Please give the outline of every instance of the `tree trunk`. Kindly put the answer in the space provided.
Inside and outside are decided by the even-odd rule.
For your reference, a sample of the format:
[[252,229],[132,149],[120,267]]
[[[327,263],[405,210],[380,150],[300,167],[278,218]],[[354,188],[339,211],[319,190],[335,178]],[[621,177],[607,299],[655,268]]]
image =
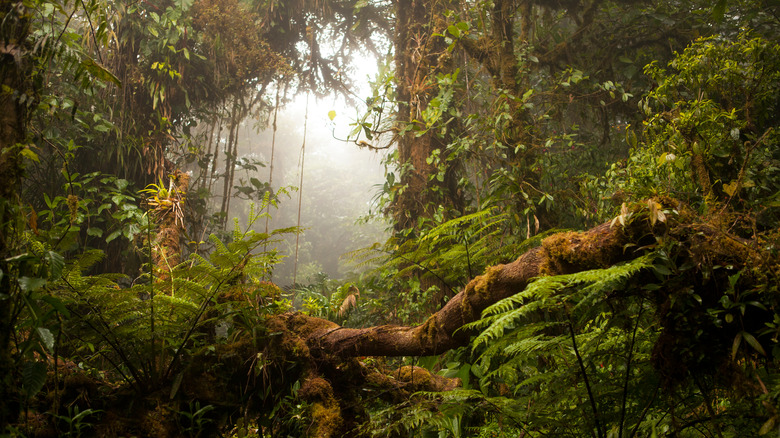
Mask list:
[[[448,350],[467,345],[474,332],[463,330],[463,326],[478,319],[486,308],[500,300],[522,292],[535,277],[576,273],[581,271],[608,267],[645,254],[640,248],[654,249],[658,236],[679,242],[682,256],[691,258],[691,264],[700,266],[703,260],[723,260],[739,269],[746,266],[757,266],[767,261],[767,257],[748,241],[729,235],[716,226],[694,222],[696,217],[679,206],[665,205],[682,211],[679,216],[666,216],[666,222],[650,221],[654,213],[646,204],[636,204],[626,225],[605,223],[584,232],[561,232],[543,239],[541,246],[529,250],[511,263],[489,267],[484,274],[475,278],[456,296],[419,326],[409,327],[387,325],[367,328],[343,328],[332,322],[298,313],[281,314],[267,321],[266,329],[276,335],[263,350],[264,357],[274,357],[273,362],[286,364],[293,362],[306,364],[301,375],[302,388],[317,382],[340,382],[332,385],[318,384],[332,399],[334,393],[348,401],[327,404],[331,418],[350,418],[344,406],[350,406],[350,388],[372,385],[383,379],[354,359],[363,356],[426,356],[442,354]],[[677,339],[673,318],[667,319],[664,315],[675,298],[674,290],[663,293],[652,291],[651,296],[657,307],[661,334],[654,350],[654,364],[662,375],[669,366],[663,362],[672,348],[656,357],[655,351],[669,345],[668,339]],[[706,298],[716,303],[720,292],[709,284],[702,284],[702,295],[706,295],[705,289],[713,292]],[[452,389],[457,381],[440,382],[440,390]],[[411,380],[423,381],[422,376],[414,377],[416,371],[406,371]],[[733,340],[736,333],[720,333],[722,339]],[[324,427],[329,422],[313,418],[315,425]],[[320,396],[312,398],[311,402],[327,399]],[[696,283],[695,276],[685,280]],[[725,352],[731,345],[722,344]],[[777,260],[769,259],[773,267]],[[727,353],[716,357],[728,358]],[[396,390],[405,387],[400,383]]]
[[488,268],[484,274],[475,278],[440,310],[432,315],[421,326],[409,327],[387,325],[360,329],[344,328],[330,322],[297,314],[282,315],[288,326],[306,340],[310,349],[344,357],[357,356],[424,356],[440,354],[448,350],[467,344],[471,333],[459,328],[478,319],[485,308],[498,301],[522,291],[532,279],[541,275],[560,275],[589,269],[604,268],[629,258],[623,251],[624,245],[637,240],[639,228],[648,231],[646,226],[627,229],[606,223],[582,233],[570,232],[556,234],[546,238],[541,246],[530,250],[511,263]]
[[447,8],[449,1],[396,0],[396,33],[395,37],[396,89],[398,97],[397,121],[402,128],[412,125],[413,130],[406,130],[397,137],[398,157],[401,175],[400,182],[404,189],[398,194],[392,208],[396,232],[408,229],[417,229],[419,218],[430,219],[440,204],[459,210],[463,208],[463,198],[457,191],[455,168],[448,163],[443,179],[436,179],[440,167],[428,160],[437,150],[443,163],[449,138],[440,134],[436,128],[425,131],[422,121],[424,112],[438,92],[436,76],[441,73],[453,73],[454,67],[443,36],[435,36],[446,31],[443,13]]
[[10,352],[10,340],[13,329],[12,306],[14,301],[11,279],[6,261],[11,255],[11,224],[17,214],[17,192],[23,172],[20,148],[25,139],[26,124],[29,118],[27,107],[32,104],[32,97],[28,56],[29,12],[23,4],[13,1],[3,0],[0,4],[0,21],[4,24],[0,28],[0,83],[3,87],[0,91],[0,273],[4,274],[0,280],[0,433],[4,432],[7,424],[15,418],[17,408],[11,398],[13,364]]

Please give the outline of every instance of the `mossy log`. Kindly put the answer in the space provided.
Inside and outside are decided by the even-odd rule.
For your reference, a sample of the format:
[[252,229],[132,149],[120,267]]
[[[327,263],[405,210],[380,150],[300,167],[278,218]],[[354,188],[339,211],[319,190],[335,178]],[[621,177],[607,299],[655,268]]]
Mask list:
[[366,356],[423,356],[440,354],[450,349],[466,345],[471,334],[461,327],[480,318],[481,312],[493,303],[522,291],[535,277],[551,275],[569,274],[590,269],[605,268],[642,255],[645,247],[656,244],[656,236],[667,235],[683,243],[695,264],[715,259],[739,266],[760,266],[764,257],[751,242],[728,234],[718,224],[696,223],[695,216],[674,201],[665,200],[666,207],[678,209],[678,213],[663,222],[654,217],[662,206],[654,200],[636,204],[623,212],[622,220],[604,223],[584,232],[565,232],[554,234],[544,239],[541,246],[531,249],[512,262],[487,268],[485,273],[471,280],[462,291],[420,325],[411,327],[406,326],[386,325],[364,328],[345,328],[331,322],[298,314],[282,315],[291,331],[297,332],[305,341],[312,354],[325,354],[343,357]]
[[535,277],[570,273],[583,270],[607,267],[630,258],[635,255],[624,252],[624,246],[650,231],[650,223],[618,225],[603,224],[584,232],[568,232],[555,234],[543,240],[542,245],[526,252],[513,262],[488,268],[484,274],[475,278],[443,307],[420,325],[414,327],[387,325],[359,329],[341,327],[334,323],[298,314],[282,315],[291,331],[296,331],[305,339],[310,350],[343,357],[358,356],[420,356],[435,355],[466,344],[470,334],[460,327],[479,318],[484,309],[495,302],[522,291]]

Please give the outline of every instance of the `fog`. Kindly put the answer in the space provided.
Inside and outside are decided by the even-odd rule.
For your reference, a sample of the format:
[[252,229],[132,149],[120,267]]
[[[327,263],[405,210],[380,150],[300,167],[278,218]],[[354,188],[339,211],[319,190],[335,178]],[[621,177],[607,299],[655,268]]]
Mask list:
[[[298,216],[298,195],[302,193],[300,219],[300,225],[303,231],[298,240],[297,282],[305,284],[316,280],[320,271],[331,278],[342,279],[354,272],[354,265],[342,256],[347,253],[387,239],[387,224],[377,214],[376,198],[384,180],[383,154],[360,148],[353,143],[344,141],[351,130],[358,108],[334,96],[322,100],[302,93],[278,109],[273,164],[272,191],[281,187],[296,188],[279,198],[278,208],[271,208],[269,230],[297,225]],[[265,120],[246,119],[239,130],[238,157],[262,162],[266,166],[254,171],[236,170],[234,186],[250,185],[249,180],[254,177],[265,183],[270,180],[273,131],[271,124],[273,117],[273,109],[265,129],[258,128]],[[296,235],[290,235],[276,246],[286,257],[274,270],[273,281],[282,286],[292,284],[295,269]],[[237,217],[242,224],[246,223],[250,210],[250,201],[233,197],[230,205],[228,229],[232,228],[232,218]],[[222,193],[220,179],[215,186],[213,201],[218,211]],[[302,192],[295,190],[300,186],[301,158],[304,142],[304,128],[306,128]],[[266,220],[258,220],[253,229],[264,232]],[[336,116],[332,121],[329,116],[330,111],[336,111]]]

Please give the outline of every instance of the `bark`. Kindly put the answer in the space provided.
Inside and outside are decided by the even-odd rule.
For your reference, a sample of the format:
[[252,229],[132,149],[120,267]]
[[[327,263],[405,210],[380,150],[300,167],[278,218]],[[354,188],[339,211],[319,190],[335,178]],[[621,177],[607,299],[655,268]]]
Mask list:
[[181,235],[184,229],[183,206],[188,188],[190,176],[180,171],[175,171],[171,177],[168,197],[155,207],[154,213],[159,226],[154,241],[154,249],[152,253],[152,262],[157,270],[158,282],[170,281],[172,269],[181,262]]
[[631,257],[622,251],[625,244],[638,241],[641,230],[648,232],[649,224],[636,224],[634,229],[605,223],[585,232],[569,232],[552,235],[544,240],[542,246],[529,250],[513,262],[488,268],[484,274],[475,278],[440,310],[428,318],[423,324],[413,327],[387,325],[360,329],[340,327],[334,323],[298,314],[281,315],[288,328],[306,340],[310,350],[344,357],[357,356],[423,356],[439,354],[451,349],[468,344],[470,333],[465,330],[459,330],[463,325],[477,320],[485,308],[502,299],[522,291],[533,278],[543,275],[559,275],[590,269],[607,267]]
[[[171,380],[163,379],[161,388],[150,393],[146,403],[134,403],[138,408],[131,413],[126,410],[126,399],[116,398],[110,406],[92,405],[107,412],[98,428],[111,427],[112,437],[123,431],[161,437],[159,430],[164,427],[172,437],[177,431],[176,416],[160,416],[185,399],[211,405],[226,415],[235,415],[236,393],[251,397],[243,414],[249,418],[278,408],[279,394],[285,394],[299,381],[296,398],[306,403],[310,422],[305,436],[355,436],[358,426],[368,420],[365,402],[377,397],[392,403],[407,402],[415,391],[446,391],[459,387],[460,381],[434,375],[418,367],[406,366],[396,370],[387,369],[382,361],[362,360],[359,356],[420,356],[437,354],[468,343],[470,334],[460,328],[478,318],[488,305],[523,290],[535,277],[570,273],[609,266],[643,254],[639,248],[652,246],[657,236],[677,240],[693,267],[715,261],[721,264],[758,267],[766,257],[747,241],[733,237],[716,225],[697,224],[695,217],[676,204],[665,202],[664,208],[674,207],[681,214],[667,217],[665,223],[650,221],[649,203],[635,205],[626,225],[605,223],[584,232],[563,232],[546,237],[540,246],[527,251],[511,263],[492,267],[469,283],[461,292],[423,324],[416,327],[383,326],[360,329],[343,328],[332,322],[298,313],[283,314],[264,320],[261,330],[195,352],[185,360],[178,384],[171,390]],[[657,344],[664,348],[663,357],[675,359],[680,344],[670,344],[694,338],[674,327],[674,313],[668,321],[659,311],[661,335]],[[217,300],[234,304],[232,312],[249,302],[243,287],[225,291]],[[704,299],[716,304],[723,291],[708,283],[698,285]],[[280,297],[283,292],[268,282],[261,296]],[[663,308],[664,293],[674,299],[674,290],[663,292],[653,291],[658,308]],[[728,350],[736,333],[722,333],[714,338],[728,340],[719,344]],[[685,369],[678,361],[665,365],[663,369]],[[707,357],[730,357],[719,350]],[[693,277],[686,277],[683,285],[696,285]],[[720,347],[707,342],[705,348]],[[63,399],[60,406],[73,403]],[[356,391],[360,387],[370,392]],[[707,322],[712,320],[703,312]]]
[[[342,436],[352,430],[361,414],[350,411],[350,407],[361,403],[354,396],[354,387],[368,387],[385,389],[379,393],[402,398],[394,401],[408,400],[407,391],[423,390],[446,391],[461,385],[457,379],[437,379],[417,367],[407,367],[392,372],[368,369],[357,357],[366,356],[421,356],[436,355],[467,344],[472,333],[462,329],[464,325],[480,318],[482,311],[497,301],[522,291],[535,277],[571,273],[583,270],[607,267],[641,254],[637,252],[626,254],[623,247],[630,242],[645,246],[644,237],[663,230],[666,225],[659,223],[651,226],[646,213],[643,217],[640,210],[626,226],[603,224],[584,232],[566,232],[553,235],[543,240],[542,245],[526,252],[513,262],[488,268],[484,274],[475,278],[440,310],[429,317],[423,324],[413,327],[387,325],[358,329],[341,327],[332,322],[298,313],[282,314],[267,321],[265,329],[274,335],[264,347],[263,356],[278,364],[301,363],[302,398],[312,404],[313,428],[317,430],[316,436]],[[202,379],[189,378],[185,381],[197,381]]]
[[[11,222],[16,214],[17,192],[23,172],[20,151],[20,145],[25,139],[26,124],[29,118],[27,107],[32,104],[32,87],[29,80],[28,46],[29,22],[29,14],[27,8],[21,3],[5,0],[0,3],[0,21],[4,24],[0,28],[0,83],[3,87],[0,91],[0,272],[9,273],[7,260],[11,254]],[[10,275],[3,275],[0,279],[0,434],[4,431],[9,421],[14,419],[16,408],[11,398],[13,361],[10,352],[10,341],[13,328],[12,313],[13,293]],[[24,102],[20,97],[31,100]]]
[[[423,129],[421,122],[423,113],[438,92],[436,77],[439,73],[453,73],[454,67],[444,39],[436,34],[444,34],[446,27],[443,14],[450,2],[445,0],[431,2],[419,0],[396,0],[396,32],[395,36],[396,90],[398,98],[397,120],[402,127],[412,125]],[[397,137],[398,159],[402,169],[400,182],[405,188],[397,196],[392,209],[396,232],[417,228],[419,218],[431,218],[438,205],[446,205],[457,210],[463,207],[463,197],[457,193],[456,169],[449,167],[443,181],[437,181],[435,177],[438,172],[438,166],[426,160],[438,149],[443,161],[448,140],[434,128],[427,131],[405,131]]]

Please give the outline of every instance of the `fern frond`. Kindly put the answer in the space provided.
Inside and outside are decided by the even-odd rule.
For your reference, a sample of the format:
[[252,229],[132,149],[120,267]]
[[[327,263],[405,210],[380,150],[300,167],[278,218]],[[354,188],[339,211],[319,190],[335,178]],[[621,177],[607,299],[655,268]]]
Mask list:
[[160,305],[162,309],[166,308],[177,311],[185,311],[195,315],[198,311],[200,306],[192,301],[187,299],[169,295],[159,294],[154,297],[155,305]]
[[218,237],[217,235],[212,233],[213,234],[210,234],[208,238],[211,243],[215,246],[215,252],[222,254],[227,253],[230,251],[228,249],[225,245]]
[[605,296],[605,292],[614,290],[620,286],[637,273],[652,266],[652,255],[647,255],[626,263],[617,265],[604,269],[599,269],[564,275],[538,278],[532,282],[522,291],[495,303],[484,310],[481,319],[465,326],[474,329],[483,330],[472,342],[473,349],[501,338],[508,331],[514,330],[518,322],[557,301],[548,301],[549,298],[566,290],[571,292],[565,297],[576,301],[575,311],[581,308],[592,308],[597,301]]

